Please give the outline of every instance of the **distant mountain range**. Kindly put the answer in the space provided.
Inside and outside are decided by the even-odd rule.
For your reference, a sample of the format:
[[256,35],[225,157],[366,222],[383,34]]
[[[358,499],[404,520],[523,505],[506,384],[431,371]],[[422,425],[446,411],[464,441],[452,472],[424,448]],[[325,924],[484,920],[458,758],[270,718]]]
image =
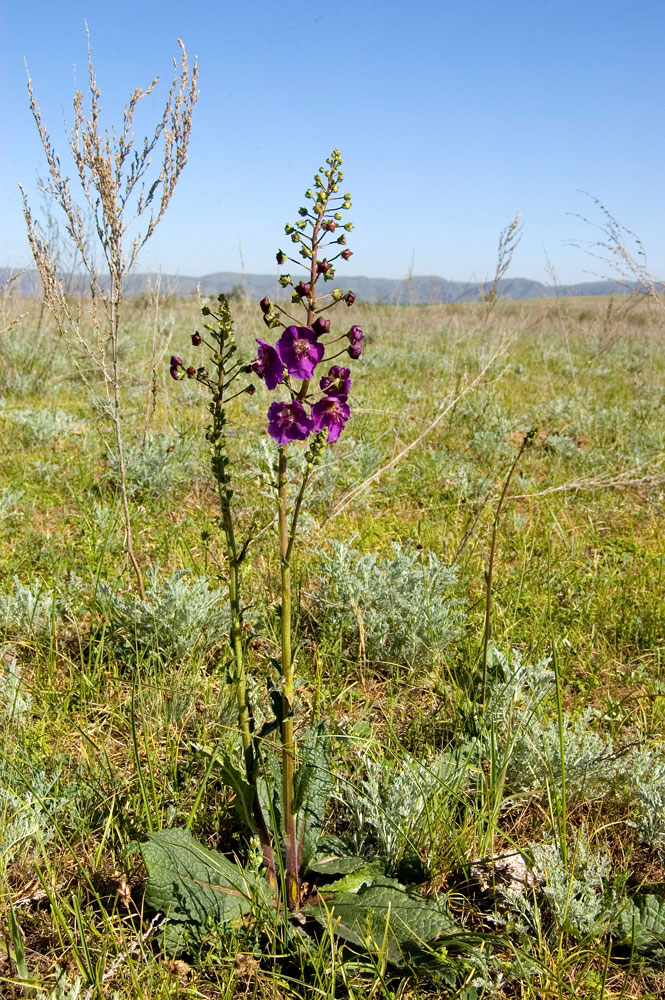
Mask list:
[[[344,289],[353,289],[359,301],[394,304],[422,304],[478,301],[491,290],[491,281],[482,283],[450,281],[437,276],[416,276],[406,279],[369,278],[362,276],[339,276]],[[204,296],[215,295],[221,292],[241,294],[257,300],[267,294],[276,299],[288,297],[279,284],[276,275],[244,274],[237,272],[216,272],[198,277],[161,274],[161,294],[169,293],[184,297],[196,296],[198,290]],[[610,280],[602,280],[555,286],[524,278],[510,278],[498,282],[498,297],[504,299],[516,299],[624,294],[633,291],[633,287]],[[18,274],[14,287],[16,294],[27,298],[41,295],[41,284],[36,270],[26,270]],[[155,286],[156,274],[136,273],[129,276],[125,286],[125,296],[134,297],[145,293],[149,285]],[[69,288],[73,294],[87,292],[87,282],[80,276],[75,276],[69,280]],[[0,268],[0,287],[8,280],[13,272],[6,268]]]

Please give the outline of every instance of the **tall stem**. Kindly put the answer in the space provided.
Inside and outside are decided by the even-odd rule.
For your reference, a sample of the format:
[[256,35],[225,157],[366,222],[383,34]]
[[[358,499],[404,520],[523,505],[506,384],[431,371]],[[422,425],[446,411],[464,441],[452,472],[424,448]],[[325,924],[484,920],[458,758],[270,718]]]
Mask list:
[[128,501],[121,421],[120,382],[118,348],[119,316],[120,286],[118,278],[114,275],[112,281],[110,312],[111,335],[113,374],[113,421],[116,443],[116,449],[120,479],[120,486],[125,524],[126,546],[127,554],[134,571],[141,600],[145,600],[145,593],[142,575],[133,547],[133,540],[130,514]]
[[231,620],[230,640],[235,666],[235,675],[238,718],[243,750],[246,778],[253,791],[252,811],[261,844],[269,883],[276,889],[277,882],[271,838],[259,800],[257,789],[257,764],[252,729],[242,635],[242,609],[240,594],[239,558],[231,508],[231,495],[229,477],[227,472],[223,430],[224,424],[223,396],[224,380],[224,371],[221,363],[218,368],[218,384],[214,398],[212,439],[213,449],[213,463],[219,491],[220,509],[220,522],[225,538],[227,554],[229,597]]
[[291,588],[289,531],[287,505],[287,447],[280,447],[278,471],[279,513],[279,526],[281,570],[281,661],[283,680],[283,711],[281,727],[282,752],[283,809],[285,836],[286,899],[288,910],[298,907],[300,890],[297,854],[296,823],[294,799],[295,749],[293,722],[293,667],[291,641]]

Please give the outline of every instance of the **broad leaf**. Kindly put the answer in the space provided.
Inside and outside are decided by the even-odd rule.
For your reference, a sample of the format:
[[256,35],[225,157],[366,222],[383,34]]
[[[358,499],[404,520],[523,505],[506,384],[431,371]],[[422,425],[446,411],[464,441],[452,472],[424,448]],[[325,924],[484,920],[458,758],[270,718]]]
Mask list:
[[640,952],[662,951],[665,946],[665,899],[652,894],[644,894],[634,896],[620,914],[614,933],[619,943],[629,946]]
[[335,934],[361,950],[377,955],[384,955],[395,966],[418,965],[438,960],[437,949],[459,947],[466,949],[471,938],[453,919],[444,900],[422,898],[392,879],[380,877],[355,892],[332,892],[330,899],[305,909],[305,913],[313,916],[326,927],[332,927]]
[[330,749],[331,737],[324,723],[320,723],[308,731],[303,740],[301,754],[301,763],[295,778],[295,808],[298,815],[298,840],[302,846],[300,862],[302,871],[306,870],[315,854],[321,835],[326,810],[333,786]]
[[139,845],[148,873],[145,901],[149,907],[166,915],[167,922],[163,935],[163,942],[166,949],[173,952],[185,950],[188,944],[195,943],[223,924],[239,920],[249,911],[252,900],[261,899],[266,902],[271,891],[262,879],[243,870],[221,854],[200,845],[187,830],[175,828],[148,834],[148,840]]

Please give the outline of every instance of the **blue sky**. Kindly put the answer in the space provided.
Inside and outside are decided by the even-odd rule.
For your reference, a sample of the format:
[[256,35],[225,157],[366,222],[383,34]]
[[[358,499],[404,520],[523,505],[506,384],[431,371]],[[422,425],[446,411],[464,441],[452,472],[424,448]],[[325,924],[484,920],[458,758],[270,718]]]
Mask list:
[[643,239],[653,273],[665,277],[665,43],[662,0],[522,0],[518,2],[415,0],[409,3],[338,0],[337,4],[250,2],[81,3],[3,3],[0,23],[0,266],[29,264],[16,181],[33,190],[45,163],[29,111],[25,86],[27,61],[42,114],[56,144],[63,147],[63,125],[69,122],[76,77],[84,83],[87,19],[107,123],[115,121],[129,91],[160,73],[161,83],[145,110],[155,115],[165,95],[179,36],[200,66],[200,91],[188,163],[166,217],[145,251],[142,266],[193,275],[241,268],[257,273],[274,271],[274,255],[314,173],[335,145],[344,154],[345,188],[353,192],[354,254],[346,273],[402,278],[409,270],[461,280],[484,279],[493,273],[498,234],[519,208],[524,215],[524,235],[511,274],[547,280],[544,257],[549,256],[561,281],[587,280],[603,269],[568,241],[593,239],[593,233],[574,213],[600,218],[581,190],[595,195]]

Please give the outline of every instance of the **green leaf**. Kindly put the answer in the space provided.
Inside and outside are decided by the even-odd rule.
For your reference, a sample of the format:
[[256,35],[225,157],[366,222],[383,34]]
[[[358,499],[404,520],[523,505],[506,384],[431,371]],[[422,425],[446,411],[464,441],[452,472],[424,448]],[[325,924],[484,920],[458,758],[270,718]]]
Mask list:
[[[309,866],[309,871],[317,874],[330,875],[345,875],[360,871],[368,865],[367,859],[362,857],[341,855],[335,855],[333,856],[327,856],[311,862]],[[378,860],[384,861],[382,859],[373,859]]]
[[395,966],[410,966],[426,964],[443,957],[447,949],[454,947],[467,949],[472,936],[466,933],[453,919],[444,899],[424,899],[393,880],[383,876],[354,892],[334,892],[329,900],[303,910],[325,926],[333,928],[335,934],[358,948],[375,955],[384,956]]
[[618,943],[627,945],[639,952],[661,951],[665,945],[665,899],[652,894],[638,894],[631,899],[628,904],[622,911],[615,927],[614,934]]
[[308,731],[303,740],[301,754],[301,763],[295,778],[295,808],[298,815],[298,839],[302,846],[300,862],[302,870],[306,870],[315,854],[321,836],[326,810],[333,786],[333,778],[331,768],[331,737],[325,723],[319,723]]
[[145,901],[149,907],[166,915],[167,922],[163,935],[164,948],[172,952],[185,950],[187,945],[199,941],[223,924],[238,921],[249,911],[253,901],[268,902],[270,891],[263,879],[245,871],[218,852],[206,848],[199,844],[187,830],[176,828],[150,833],[147,841],[139,845],[148,873]]
[[333,882],[323,885],[317,886],[319,892],[324,893],[332,891],[337,893],[342,892],[357,892],[364,886],[371,884],[378,877],[385,876],[389,865],[388,859],[379,858],[365,864],[361,867]]

